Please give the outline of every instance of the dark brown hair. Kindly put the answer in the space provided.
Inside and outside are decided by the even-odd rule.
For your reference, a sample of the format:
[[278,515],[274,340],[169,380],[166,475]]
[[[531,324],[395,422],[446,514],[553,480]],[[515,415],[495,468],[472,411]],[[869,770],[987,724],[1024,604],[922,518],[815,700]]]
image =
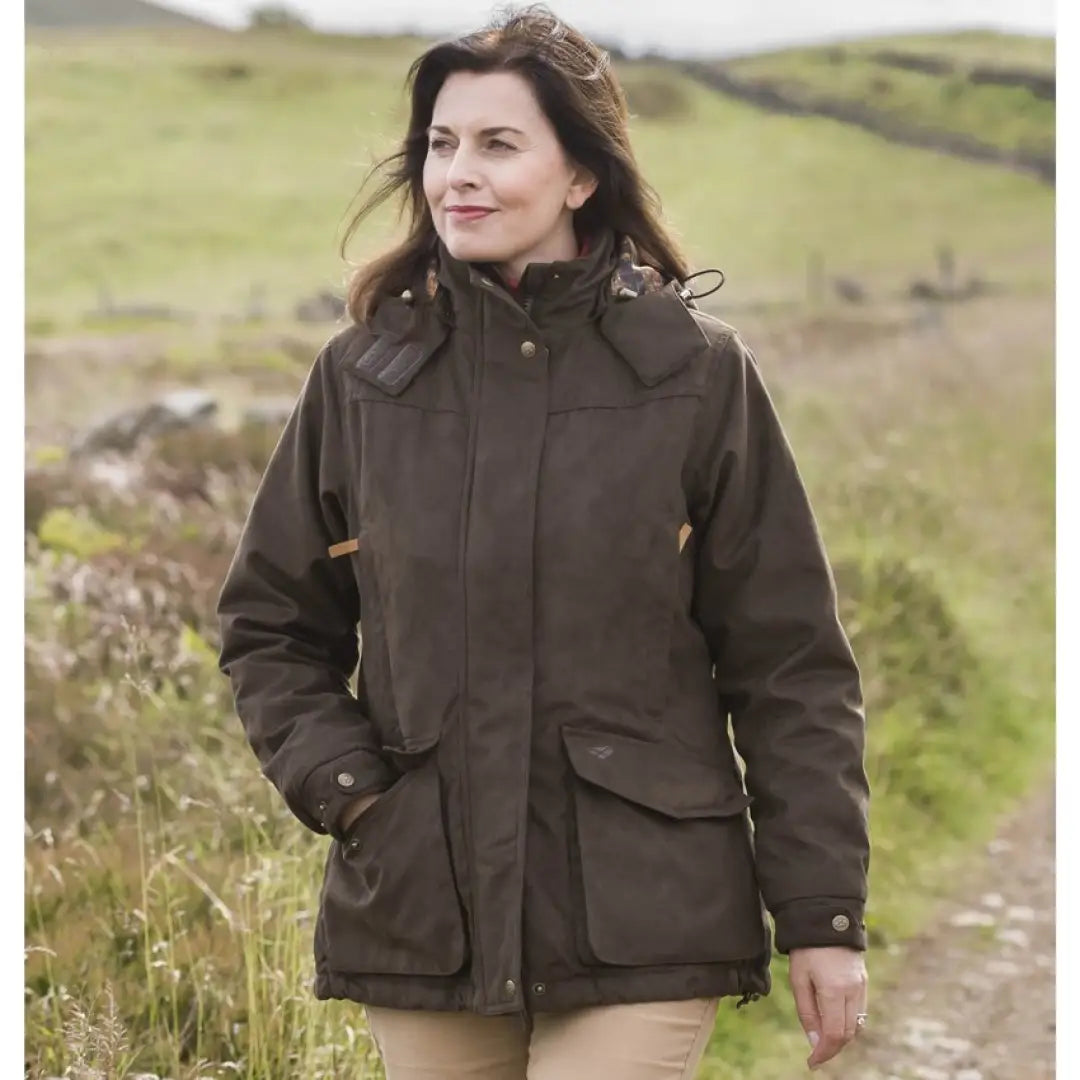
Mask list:
[[360,192],[379,171],[387,174],[351,220],[341,245],[341,255],[364,218],[396,193],[401,195],[400,217],[407,213],[409,231],[402,242],[353,271],[349,279],[347,307],[354,322],[365,323],[381,300],[417,283],[436,244],[437,235],[423,189],[423,172],[435,100],[446,78],[455,71],[478,73],[509,70],[528,81],[568,157],[598,178],[598,188],[575,214],[575,228],[581,237],[607,227],[634,240],[640,257],[670,278],[685,279],[689,267],[679,245],[663,223],[659,198],[642,177],[629,142],[627,99],[611,68],[609,54],[553,14],[544,4],[534,4],[519,10],[509,9],[482,29],[457,39],[435,44],[412,63],[405,82],[412,101],[409,128],[398,151],[374,165]]

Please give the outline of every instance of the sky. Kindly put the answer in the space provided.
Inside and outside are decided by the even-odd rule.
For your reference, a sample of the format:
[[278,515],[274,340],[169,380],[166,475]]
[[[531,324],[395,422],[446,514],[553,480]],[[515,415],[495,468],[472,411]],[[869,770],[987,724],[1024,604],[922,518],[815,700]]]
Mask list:
[[[1054,0],[815,0],[811,5],[802,0],[682,0],[665,3],[657,0],[547,0],[553,11],[586,33],[633,54],[653,49],[675,55],[705,54],[719,56],[785,45],[842,39],[846,37],[906,30],[985,28],[1049,35],[1055,32]],[[318,30],[387,33],[408,30],[434,36],[464,32],[484,24],[498,4],[487,0],[338,0],[274,0],[288,5]],[[157,0],[163,4],[237,28],[246,25],[249,11],[258,0]]]

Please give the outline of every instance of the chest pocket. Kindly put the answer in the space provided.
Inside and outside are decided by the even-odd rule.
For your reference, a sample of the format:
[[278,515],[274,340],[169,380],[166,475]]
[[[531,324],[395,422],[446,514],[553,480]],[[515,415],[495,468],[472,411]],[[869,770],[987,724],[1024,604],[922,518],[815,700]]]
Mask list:
[[343,359],[354,480],[349,507],[349,529],[359,540],[358,550],[351,555],[361,600],[361,658],[372,711],[387,745],[411,752],[436,742],[458,692],[463,613],[460,579],[460,518],[468,442],[468,421],[465,405],[444,350],[445,329],[430,329],[418,338],[388,331],[366,335]]
[[[631,364],[594,325],[554,356],[547,428],[538,495],[536,608],[553,686],[567,689],[595,715],[657,717],[671,696],[674,623],[682,611],[680,528],[689,518],[682,483],[689,442],[703,391],[705,366],[692,360],[703,352],[701,337],[670,352],[650,336],[636,343]],[[629,307],[649,302],[651,296],[629,302]]]

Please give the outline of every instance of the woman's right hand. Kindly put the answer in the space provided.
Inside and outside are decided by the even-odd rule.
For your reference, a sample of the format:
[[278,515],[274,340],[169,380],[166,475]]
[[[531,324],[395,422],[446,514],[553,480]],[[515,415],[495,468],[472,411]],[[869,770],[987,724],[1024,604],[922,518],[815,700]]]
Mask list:
[[346,806],[342,816],[342,830],[347,833],[355,822],[371,804],[372,805],[384,792],[376,791],[361,796]]

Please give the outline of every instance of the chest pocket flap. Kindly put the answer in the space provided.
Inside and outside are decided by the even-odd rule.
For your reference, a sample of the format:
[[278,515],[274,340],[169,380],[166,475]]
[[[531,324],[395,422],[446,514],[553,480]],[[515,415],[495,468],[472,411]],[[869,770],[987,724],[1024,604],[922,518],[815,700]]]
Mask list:
[[401,394],[446,340],[448,328],[434,313],[421,314],[402,300],[393,297],[380,304],[367,334],[359,335],[343,361],[344,370],[395,397]]

